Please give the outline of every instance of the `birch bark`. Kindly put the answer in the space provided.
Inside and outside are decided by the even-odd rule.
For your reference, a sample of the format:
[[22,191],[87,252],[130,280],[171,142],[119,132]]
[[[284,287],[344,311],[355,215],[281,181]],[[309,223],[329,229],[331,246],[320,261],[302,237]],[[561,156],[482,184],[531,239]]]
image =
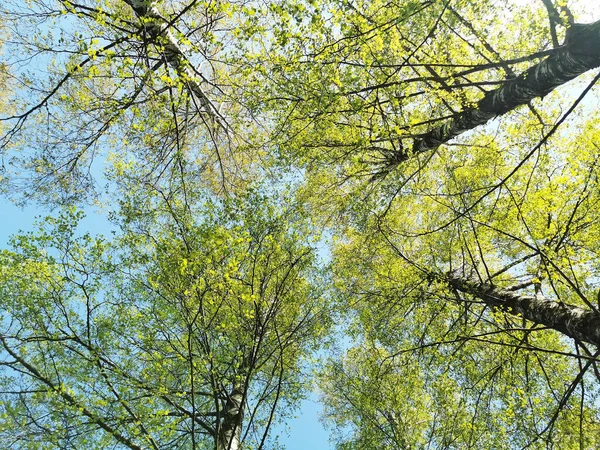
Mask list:
[[241,447],[241,431],[243,419],[244,386],[240,385],[235,387],[227,400],[224,412],[224,417],[219,429],[219,434],[217,438],[217,450],[239,450]]
[[155,1],[141,0],[124,0],[134,11],[138,17],[142,22],[147,35],[153,43],[157,45],[166,61],[177,73],[182,80],[184,80],[189,89],[197,99],[199,104],[210,119],[214,120],[217,124],[226,129],[226,121],[217,108],[204,91],[199,81],[204,79],[203,75],[194,68],[186,56],[177,39],[170,30],[170,23],[160,12],[157,8]]
[[477,280],[464,278],[451,273],[447,277],[448,284],[460,292],[470,294],[481,300],[489,306],[496,307],[520,315],[530,321],[558,331],[569,337],[598,346],[600,346],[600,314],[595,311],[550,300],[540,296],[521,295],[513,291],[504,290],[486,283],[482,283]]
[[574,24],[569,28],[564,44],[551,56],[525,71],[515,78],[507,80],[497,89],[487,92],[474,108],[463,111],[442,125],[423,134],[414,140],[410,151],[402,150],[391,159],[389,166],[395,166],[415,155],[433,150],[457,136],[486,123],[490,120],[528,103],[535,98],[545,96],[556,88],[586,72],[600,66],[600,21],[589,24]]

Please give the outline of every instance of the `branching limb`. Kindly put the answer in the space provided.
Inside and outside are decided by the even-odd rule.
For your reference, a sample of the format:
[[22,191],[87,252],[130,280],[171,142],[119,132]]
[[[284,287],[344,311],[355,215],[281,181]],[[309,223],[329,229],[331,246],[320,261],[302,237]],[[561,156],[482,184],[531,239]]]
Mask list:
[[499,308],[521,316],[530,321],[558,331],[565,335],[600,347],[600,314],[595,311],[552,301],[540,295],[536,296],[522,295],[513,291],[499,288],[475,279],[466,278],[453,273],[445,275],[445,281],[453,288],[459,291],[473,295],[489,306]]
[[558,87],[586,72],[600,66],[600,21],[590,24],[574,24],[568,29],[565,43],[556,53],[522,73],[516,78],[507,80],[497,89],[487,92],[475,106],[457,115],[440,126],[413,138],[412,146],[405,145],[398,147],[402,150],[387,167],[395,167],[400,163],[416,155],[434,150],[457,136],[484,124],[496,117],[503,115],[539,97],[544,97]]
[[170,30],[170,22],[158,11],[154,1],[134,0],[124,0],[134,11],[143,24],[144,28],[153,44],[157,47],[167,62],[177,73],[197,99],[205,114],[213,121],[223,129],[228,130],[229,126],[226,120],[204,91],[199,81],[207,81],[201,73],[194,68],[184,53],[176,38]]

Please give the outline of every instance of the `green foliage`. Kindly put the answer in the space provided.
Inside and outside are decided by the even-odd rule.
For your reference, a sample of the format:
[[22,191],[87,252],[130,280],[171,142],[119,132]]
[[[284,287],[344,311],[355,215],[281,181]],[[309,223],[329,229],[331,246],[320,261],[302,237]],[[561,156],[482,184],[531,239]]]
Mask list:
[[[176,215],[151,224],[157,231],[124,229],[112,242],[75,233],[81,213],[66,211],[56,219],[48,218],[40,232],[13,238],[14,250],[2,252],[2,340],[4,359],[1,442],[3,446],[23,448],[102,448],[116,444],[131,448],[192,448],[214,448],[220,426],[224,426],[227,402],[235,386],[243,386],[246,415],[242,437],[247,446],[257,445],[269,431],[273,412],[284,404],[293,405],[306,387],[304,362],[316,348],[328,324],[322,315],[322,288],[313,248],[306,242],[307,230],[300,220],[282,216],[263,196],[250,193],[242,201],[206,204],[203,214],[190,223]],[[264,430],[257,436],[246,433],[252,426]]]
[[[595,308],[598,287],[597,238],[596,234],[598,191],[596,115],[592,113],[579,131],[572,129],[549,140],[547,150],[537,153],[534,160],[524,160],[519,171],[506,180],[516,161],[536,144],[537,137],[519,134],[527,124],[501,126],[495,141],[483,148],[469,147],[467,152],[439,156],[387,206],[384,214],[363,221],[338,241],[334,255],[335,285],[339,292],[340,309],[345,312],[355,344],[340,361],[333,360],[321,376],[327,384],[323,397],[342,448],[517,448],[592,448],[598,445],[598,391],[597,352],[537,323],[532,323],[508,312],[492,308],[477,296],[457,291],[433,275],[451,271],[531,295],[541,294],[546,298],[585,308]],[[502,141],[516,134],[510,144]],[[511,153],[502,150],[510,145]]]
[[[577,32],[599,33],[598,26],[577,24],[586,2],[418,1],[304,0],[257,2],[147,2],[94,0],[84,3],[44,0],[32,2],[7,1],[0,10],[13,35],[4,44],[11,91],[0,144],[6,164],[2,188],[19,198],[68,205],[91,199],[106,207],[119,232],[110,240],[76,233],[80,213],[69,207],[46,221],[40,233],[20,236],[2,253],[0,299],[3,353],[1,442],[16,448],[215,448],[264,447],[273,421],[283,421],[307,389],[312,355],[321,348],[334,310],[347,345],[318,370],[326,415],[339,449],[454,448],[596,448],[599,431],[597,348],[573,338],[549,315],[516,315],[517,309],[489,296],[502,289],[530,302],[543,301],[598,318],[599,240],[598,122],[596,80],[587,75],[565,85],[577,58],[590,57],[586,70],[597,65],[597,50],[577,39]],[[524,87],[548,61],[561,61],[549,75],[557,89],[533,101]],[[330,268],[320,267],[317,246],[333,255]],[[494,99],[512,106],[498,113],[481,105]],[[451,283],[452,276],[484,287],[461,290]],[[108,181],[105,197],[95,182]],[[322,234],[335,236],[325,250]],[[24,70],[22,58],[34,61]],[[418,148],[427,137],[433,144]]]

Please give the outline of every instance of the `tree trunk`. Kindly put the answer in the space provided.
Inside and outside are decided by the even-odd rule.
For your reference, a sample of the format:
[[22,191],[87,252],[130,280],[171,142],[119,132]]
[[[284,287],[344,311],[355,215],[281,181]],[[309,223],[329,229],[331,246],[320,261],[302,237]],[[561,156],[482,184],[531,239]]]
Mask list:
[[541,296],[535,296],[521,295],[513,291],[504,290],[485,283],[481,283],[477,280],[464,278],[451,273],[445,278],[449,285],[461,292],[470,294],[481,300],[486,304],[493,307],[498,307],[509,312],[520,315],[530,321],[558,331],[565,335],[600,347],[600,314],[590,309],[586,309],[549,300]]
[[226,123],[222,116],[200,86],[199,79],[205,79],[200,73],[195,70],[185,55],[176,38],[169,29],[171,25],[167,19],[163,17],[156,7],[156,2],[151,0],[124,0],[134,11],[143,23],[144,28],[151,43],[155,44],[159,48],[165,60],[176,72],[181,79],[185,81],[186,85],[197,99],[199,104],[207,115],[222,127],[226,128]]
[[239,450],[241,447],[241,435],[243,416],[244,386],[235,386],[229,397],[223,412],[224,416],[219,428],[219,434],[217,440],[217,450]]
[[590,24],[574,24],[568,30],[564,44],[556,53],[522,73],[517,77],[506,81],[497,89],[486,93],[475,107],[458,114],[452,119],[414,140],[411,153],[402,151],[391,160],[389,165],[396,165],[414,155],[436,149],[453,138],[512,110],[519,106],[527,104],[536,97],[543,97],[559,86],[600,65],[600,21]]

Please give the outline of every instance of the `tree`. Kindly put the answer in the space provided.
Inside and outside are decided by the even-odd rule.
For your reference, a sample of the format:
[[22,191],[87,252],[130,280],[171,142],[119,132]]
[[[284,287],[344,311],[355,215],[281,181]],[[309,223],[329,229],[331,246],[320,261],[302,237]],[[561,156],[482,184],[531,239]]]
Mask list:
[[[282,405],[292,405],[307,386],[302,363],[316,347],[328,323],[322,313],[322,287],[313,249],[306,243],[307,229],[301,218],[275,210],[262,195],[252,193],[231,202],[207,201],[200,214],[186,214],[185,208],[157,198],[153,216],[146,209],[140,220],[131,219],[132,209],[125,209],[120,223],[128,223],[113,241],[75,232],[81,213],[70,210],[47,220],[38,233],[14,237],[14,251],[2,251],[2,329],[0,333],[3,366],[0,441],[4,448],[208,448],[223,449],[264,448],[272,425],[285,416]],[[148,199],[153,193],[135,193]]]
[[[277,126],[285,140],[288,157],[307,168],[307,182],[302,197],[344,228],[333,257],[341,310],[352,324],[350,330],[355,346],[323,373],[329,416],[339,428],[341,448],[449,448],[594,447],[598,421],[596,405],[598,373],[597,236],[592,230],[597,222],[597,137],[594,86],[598,78],[589,73],[583,86],[564,83],[598,66],[597,23],[579,25],[564,2],[539,2],[538,7],[486,2],[351,2],[329,2],[309,9],[308,18],[296,22],[296,31],[315,24],[310,33],[289,33],[264,61],[273,84],[267,85],[268,93],[287,108]],[[510,27],[500,21],[497,17],[510,17]]]
[[102,163],[111,153],[149,161],[141,177],[156,178],[181,159],[202,169],[206,178],[211,178],[216,188],[228,188],[242,177],[232,178],[254,155],[243,150],[257,130],[243,115],[243,106],[231,100],[231,85],[236,69],[233,61],[225,58],[224,47],[237,44],[235,35],[225,31],[230,27],[245,28],[245,22],[239,17],[242,6],[234,2],[169,2],[110,1],[78,2],[53,0],[24,4],[18,0],[3,3],[0,13],[12,32],[5,44],[5,64],[11,68],[11,85],[15,91],[11,101],[13,113],[2,116],[4,131],[0,140],[0,150],[4,153],[5,190],[18,199],[46,202],[51,205],[94,200],[100,193],[97,177]]
[[[34,197],[68,203],[84,199],[90,179],[82,170],[96,151],[110,149],[108,175],[123,204],[122,222],[128,256],[160,242],[161,257],[148,263],[159,292],[188,290],[187,266],[204,248],[193,239],[205,198],[249,199],[244,188],[255,178],[266,178],[270,194],[282,193],[281,180],[296,187],[296,202],[334,235],[332,275],[336,309],[352,340],[345,354],[323,368],[324,401],[338,431],[340,448],[487,448],[532,447],[589,448],[598,444],[598,275],[598,138],[593,69],[599,65],[598,23],[580,24],[584,3],[544,0],[524,5],[489,0],[363,1],[334,0],[252,3],[145,2],[129,1],[107,3],[39,2],[23,16],[13,3],[3,8],[7,19],[67,20],[66,33],[52,41],[50,32],[38,39],[18,33],[8,47],[57,56],[43,82],[11,68],[23,87],[10,109],[23,111],[8,118],[3,147],[18,170],[30,171],[43,190]],[[231,348],[260,338],[249,329],[226,340],[225,359],[238,376],[248,369]],[[224,411],[237,385],[230,377],[227,391],[210,391]],[[214,419],[217,409],[203,409],[203,423],[213,427],[212,438],[224,444]],[[181,242],[170,248],[163,235],[165,216]],[[270,213],[257,207],[244,221]],[[219,264],[212,270],[224,278],[227,265]],[[214,222],[234,223],[238,219],[225,215]],[[34,124],[33,132],[23,133],[25,123]],[[134,257],[123,266],[139,267]]]

